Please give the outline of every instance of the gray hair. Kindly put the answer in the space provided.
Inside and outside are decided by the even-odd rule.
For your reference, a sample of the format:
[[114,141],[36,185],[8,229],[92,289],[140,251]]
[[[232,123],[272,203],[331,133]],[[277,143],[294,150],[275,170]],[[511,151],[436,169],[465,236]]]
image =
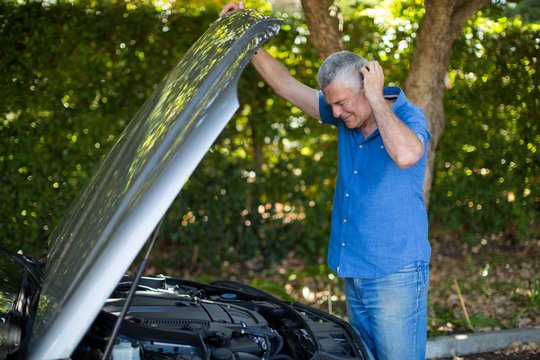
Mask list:
[[367,63],[367,60],[358,55],[348,51],[341,51],[332,54],[325,59],[318,72],[318,82],[321,89],[323,89],[335,81],[339,81],[343,85],[348,87],[355,91],[359,91],[361,87],[361,83],[363,79],[360,69]]

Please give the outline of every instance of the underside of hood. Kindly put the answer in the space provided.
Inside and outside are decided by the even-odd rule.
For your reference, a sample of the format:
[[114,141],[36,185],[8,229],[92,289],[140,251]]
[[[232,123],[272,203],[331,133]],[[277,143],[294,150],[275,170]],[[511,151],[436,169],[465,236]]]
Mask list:
[[37,318],[34,325],[29,353],[30,358],[49,359],[68,358],[95,318],[105,301],[129,267],[189,177],[238,107],[237,82],[252,54],[279,30],[279,21],[262,16],[251,10],[242,10],[218,19],[189,50],[138,112],[51,236],[45,283],[41,294]]

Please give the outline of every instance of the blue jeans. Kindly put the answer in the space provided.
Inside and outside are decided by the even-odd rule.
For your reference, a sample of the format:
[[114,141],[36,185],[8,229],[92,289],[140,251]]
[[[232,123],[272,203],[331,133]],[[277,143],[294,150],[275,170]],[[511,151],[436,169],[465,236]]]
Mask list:
[[429,264],[420,261],[403,268],[397,272],[381,278],[373,279],[345,278],[345,288],[349,321],[356,330],[376,360],[404,359],[411,360],[424,360],[427,340],[427,296],[429,284]]

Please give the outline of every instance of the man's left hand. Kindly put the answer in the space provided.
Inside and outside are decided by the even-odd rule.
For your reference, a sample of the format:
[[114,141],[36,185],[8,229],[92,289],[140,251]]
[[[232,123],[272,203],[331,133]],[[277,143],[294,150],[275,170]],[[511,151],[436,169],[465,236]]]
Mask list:
[[384,80],[384,75],[383,70],[380,64],[376,61],[370,61],[365,64],[360,70],[360,71],[363,76],[363,84],[364,94],[367,99],[371,102],[383,98]]

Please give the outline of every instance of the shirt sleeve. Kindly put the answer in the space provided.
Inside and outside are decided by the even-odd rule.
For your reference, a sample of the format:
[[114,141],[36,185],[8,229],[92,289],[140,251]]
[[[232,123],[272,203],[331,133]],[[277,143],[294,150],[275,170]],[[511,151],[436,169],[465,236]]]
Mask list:
[[402,121],[414,132],[415,132],[426,148],[432,136],[428,129],[427,121],[423,110],[412,103],[408,100],[403,92],[399,87],[391,86],[384,87],[384,96],[390,96],[397,97],[393,110],[396,116]]
[[414,132],[416,133],[423,143],[426,148],[432,136],[428,129],[427,124],[426,118],[421,110],[416,110],[419,112],[412,116],[408,117],[407,119],[403,120],[406,125]]
[[325,124],[337,125],[337,120],[333,115],[331,107],[325,102],[324,94],[320,90],[319,93],[319,113],[322,123]]

